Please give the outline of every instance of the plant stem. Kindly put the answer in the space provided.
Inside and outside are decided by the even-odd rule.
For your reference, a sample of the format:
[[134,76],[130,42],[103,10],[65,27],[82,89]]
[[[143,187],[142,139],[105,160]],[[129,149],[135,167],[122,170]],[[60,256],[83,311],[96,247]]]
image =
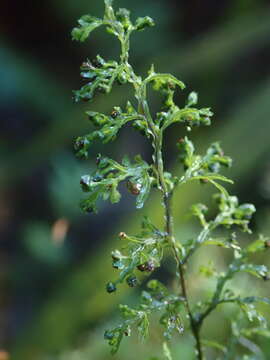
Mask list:
[[131,66],[127,63],[126,65],[131,77],[133,78],[134,83],[133,83],[137,96],[139,113],[142,113],[147,121],[153,137],[154,157],[153,157],[160,190],[161,190],[163,197],[163,202],[165,210],[165,231],[167,235],[167,238],[171,246],[176,263],[180,279],[180,284],[185,305],[189,317],[190,327],[196,343],[196,355],[198,360],[203,360],[203,356],[200,335],[200,324],[195,319],[192,313],[189,303],[185,278],[184,264],[181,262],[181,258],[176,245],[173,226],[173,219],[171,207],[172,194],[172,190],[168,190],[164,175],[164,166],[162,154],[163,138],[163,129],[158,129],[155,124],[151,116],[146,98],[146,87],[141,85]]
[[203,356],[201,343],[200,336],[200,327],[196,320],[195,320],[191,310],[188,298],[187,288],[186,286],[184,266],[181,261],[180,255],[175,242],[173,226],[173,219],[171,207],[172,191],[168,192],[166,184],[164,177],[164,170],[162,154],[162,135],[157,137],[155,149],[155,154],[156,166],[160,184],[163,195],[163,201],[165,209],[165,228],[167,235],[169,241],[171,245],[179,274],[181,287],[185,305],[189,318],[191,330],[195,339],[196,343],[196,354],[198,360],[203,360]]
[[184,270],[183,266],[179,260],[179,258],[177,258],[177,264],[180,277],[180,281],[182,290],[182,294],[184,298],[186,308],[188,313],[190,324],[191,330],[195,339],[196,343],[196,355],[198,360],[203,360],[202,345],[201,346],[200,331],[200,327],[198,323],[195,319],[191,311],[191,310],[188,299],[187,289],[185,281]]

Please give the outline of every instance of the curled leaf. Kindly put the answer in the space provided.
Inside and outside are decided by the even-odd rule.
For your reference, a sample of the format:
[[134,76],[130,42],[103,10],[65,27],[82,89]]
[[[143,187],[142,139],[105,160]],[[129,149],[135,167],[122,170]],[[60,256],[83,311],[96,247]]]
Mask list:
[[92,31],[102,25],[103,25],[103,21],[100,19],[93,17],[89,15],[84,15],[79,19],[78,24],[79,22],[79,27],[75,27],[72,31],[71,36],[72,34],[72,40],[76,40],[82,42],[84,42],[89,36]]

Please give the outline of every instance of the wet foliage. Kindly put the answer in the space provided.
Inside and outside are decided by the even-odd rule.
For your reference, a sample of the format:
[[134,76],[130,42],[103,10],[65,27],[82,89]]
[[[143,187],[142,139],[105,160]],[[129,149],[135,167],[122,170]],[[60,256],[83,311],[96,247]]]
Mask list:
[[[190,133],[197,127],[211,125],[212,112],[210,108],[197,108],[198,96],[194,91],[190,93],[183,108],[175,104],[175,94],[185,88],[184,83],[169,73],[158,73],[152,65],[145,78],[136,74],[129,61],[130,37],[133,32],[143,30],[154,25],[154,21],[149,17],[139,18],[133,23],[130,18],[130,12],[126,9],[114,10],[111,0],[105,0],[105,13],[102,20],[88,15],[81,18],[78,26],[72,32],[73,39],[81,42],[86,40],[97,27],[104,25],[108,33],[120,40],[121,50],[119,61],[105,60],[99,56],[92,61],[88,60],[81,66],[82,78],[88,82],[79,90],[74,92],[74,100],[92,102],[94,97],[111,92],[115,83],[119,85],[130,84],[134,91],[134,99],[129,100],[125,110],[115,106],[110,114],[106,114],[90,111],[86,113],[94,128],[89,134],[77,139],[75,145],[76,154],[81,158],[87,158],[93,142],[97,140],[107,143],[116,139],[120,129],[129,123],[152,144],[152,162],[148,163],[138,154],[132,162],[126,155],[120,163],[98,154],[97,163],[97,170],[92,174],[82,176],[81,181],[82,190],[89,195],[81,202],[81,209],[86,212],[96,212],[98,199],[109,200],[113,203],[119,202],[121,197],[118,187],[119,183],[126,182],[128,190],[137,197],[136,204],[137,208],[142,208],[152,190],[160,193],[164,210],[165,223],[163,229],[159,229],[148,217],[143,219],[141,232],[137,235],[129,235],[122,231],[119,235],[120,240],[125,243],[121,249],[112,251],[112,267],[119,271],[119,276],[106,284],[107,293],[116,293],[120,284],[125,283],[133,289],[163,265],[165,254],[175,260],[177,289],[170,289],[154,278],[148,281],[146,287],[141,296],[141,303],[136,307],[132,308],[126,305],[119,305],[122,321],[117,326],[105,331],[104,337],[111,347],[112,355],[118,351],[122,340],[125,336],[130,336],[133,329],[137,329],[140,338],[145,339],[151,331],[150,322],[155,313],[159,313],[159,321],[163,328],[164,342],[163,348],[164,356],[168,359],[172,359],[168,343],[173,333],[181,334],[187,330],[194,338],[194,353],[197,359],[203,359],[206,346],[219,349],[221,358],[231,359],[237,357],[238,343],[250,350],[252,346],[257,349],[257,345],[252,343],[254,334],[269,337],[267,321],[256,306],[261,303],[270,304],[269,298],[252,295],[242,296],[226,285],[239,273],[244,272],[254,276],[262,281],[267,281],[269,277],[268,268],[262,264],[253,263],[252,257],[255,253],[267,250],[269,239],[262,236],[244,247],[238,239],[238,232],[244,232],[249,237],[251,233],[249,225],[251,219],[256,210],[254,205],[248,203],[240,204],[238,198],[229,194],[223,183],[233,183],[230,179],[221,174],[222,169],[232,166],[232,159],[225,154],[218,142],[211,144],[204,155],[197,154]],[[173,225],[176,221],[172,213],[171,202],[177,188],[195,180],[205,186],[212,185],[219,192],[213,196],[217,206],[215,218],[208,215],[207,206],[201,203],[192,205],[191,212],[199,221],[202,228],[196,238],[185,241],[176,239]],[[216,286],[206,300],[193,303],[188,292],[188,264],[192,256],[203,246],[217,246],[231,251],[231,256],[226,271],[218,272],[213,266],[201,265],[201,273],[214,279]],[[201,330],[205,320],[218,306],[228,303],[233,304],[242,311],[236,322],[232,317],[231,341],[226,346],[211,340],[202,339]],[[172,125],[178,123],[189,134],[177,141],[179,163],[184,167],[181,173],[164,171],[164,133]],[[153,115],[148,97],[148,87],[160,93],[163,100],[161,110]],[[219,229],[225,229],[225,236],[219,237]]]

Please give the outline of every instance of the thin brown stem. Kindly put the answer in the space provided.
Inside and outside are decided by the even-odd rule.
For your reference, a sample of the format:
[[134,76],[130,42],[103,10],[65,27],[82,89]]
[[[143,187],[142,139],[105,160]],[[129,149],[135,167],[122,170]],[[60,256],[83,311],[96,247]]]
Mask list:
[[196,343],[196,347],[197,353],[196,353],[198,360],[202,360],[203,358],[202,347],[200,337],[200,328],[199,323],[195,320],[190,307],[188,299],[187,289],[185,279],[184,268],[182,264],[179,260],[178,254],[176,249],[174,249],[175,257],[177,263],[182,291],[182,295],[184,299],[187,312],[189,316],[189,318],[191,330],[195,339]]

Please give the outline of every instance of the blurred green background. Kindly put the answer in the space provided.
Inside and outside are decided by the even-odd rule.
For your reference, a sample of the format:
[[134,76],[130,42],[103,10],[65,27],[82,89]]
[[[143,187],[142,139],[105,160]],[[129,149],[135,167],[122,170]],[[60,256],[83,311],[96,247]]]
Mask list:
[[[134,200],[124,189],[121,203],[117,205],[102,204],[98,215],[83,215],[77,206],[81,195],[79,184],[80,176],[92,170],[97,152],[120,159],[124,153],[134,154],[141,153],[146,159],[150,159],[150,146],[137,134],[128,129],[122,131],[117,141],[108,145],[97,145],[91,151],[90,161],[79,161],[74,157],[72,146],[74,138],[87,132],[89,125],[83,113],[89,108],[108,113],[114,105],[124,105],[130,92],[126,87],[116,87],[109,96],[99,96],[93,104],[73,105],[71,91],[80,87],[79,66],[87,57],[91,59],[98,53],[107,58],[118,56],[118,44],[100,29],[95,32],[87,43],[79,44],[71,41],[70,33],[79,16],[88,13],[101,16],[103,12],[103,0],[32,1],[16,1],[1,3],[0,64],[1,163],[0,174],[0,347],[9,351],[13,360],[110,360],[109,349],[102,339],[104,328],[117,321],[117,303],[122,302],[135,303],[140,291],[123,288],[114,296],[107,295],[104,290],[105,283],[114,277],[110,262],[110,252],[118,243],[118,231],[135,232],[143,214],[151,213],[157,224],[163,222],[159,197],[154,195],[143,211],[134,210]],[[183,104],[188,93],[193,90],[199,92],[200,106],[211,106],[216,114],[211,128],[196,130],[191,136],[200,149],[205,149],[211,141],[220,140],[226,153],[234,158],[234,167],[225,174],[237,182],[228,188],[244,202],[253,202],[258,210],[252,225],[254,232],[270,234],[270,164],[269,160],[270,140],[270,8],[267,0],[136,0],[115,0],[115,7],[129,7],[134,17],[149,15],[155,19],[157,26],[133,37],[131,52],[132,63],[140,74],[145,74],[153,61],[158,72],[171,72],[187,84],[187,90],[178,97],[179,104]],[[198,229],[194,223],[187,222],[187,214],[190,203],[204,200],[209,204],[211,196],[208,186],[195,185],[178,192],[175,201],[176,230],[179,240],[194,236]],[[150,341],[142,347],[135,336],[125,342],[116,360],[146,359],[159,354],[160,332],[155,325]],[[221,308],[210,318],[204,331],[207,338],[226,340],[229,335],[226,319],[234,309]],[[183,127],[174,127],[166,134],[166,157],[168,168],[177,170],[175,142],[183,134]],[[191,289],[199,297],[205,294],[214,284],[198,274],[197,258],[193,261],[190,278]],[[184,333],[183,337],[173,339],[172,351],[176,358],[192,359],[192,340]],[[263,294],[269,293],[269,283],[251,282],[249,277],[243,277],[232,285],[247,291],[250,287]],[[200,260],[208,262],[209,255],[223,267],[226,261],[218,250],[200,254]],[[270,359],[270,345],[262,341],[265,359]],[[172,271],[170,265],[164,268],[163,278],[171,279]],[[217,352],[208,353],[208,359],[217,358]],[[269,262],[267,255],[259,261]]]

